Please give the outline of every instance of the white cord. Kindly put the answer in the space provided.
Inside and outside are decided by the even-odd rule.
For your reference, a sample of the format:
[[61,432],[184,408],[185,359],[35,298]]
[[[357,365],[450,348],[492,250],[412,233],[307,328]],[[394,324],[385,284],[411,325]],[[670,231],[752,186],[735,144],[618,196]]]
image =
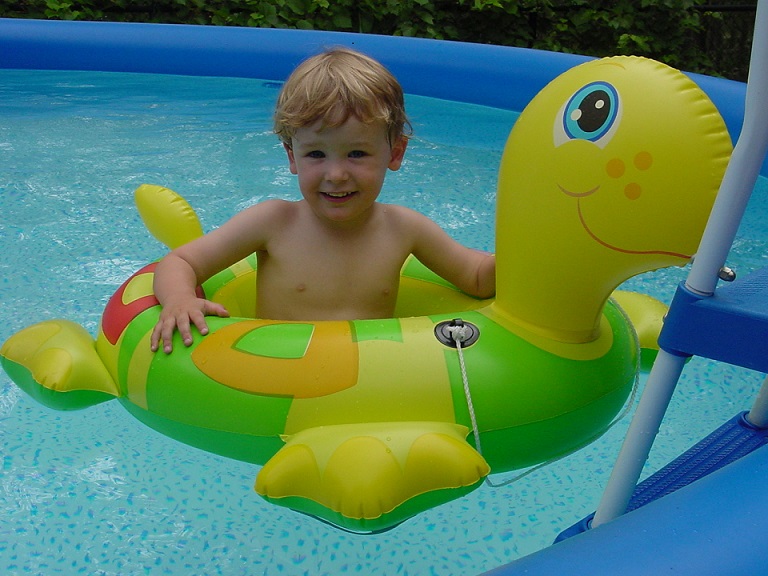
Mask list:
[[[504,487],[514,483],[546,466],[550,465],[569,456],[597,439],[613,427],[627,415],[634,404],[639,386],[640,373],[639,368],[636,372],[635,378],[630,396],[623,409],[606,428],[602,430],[587,442],[571,451],[536,465],[521,473],[499,483],[493,483],[488,475],[485,479],[485,483],[491,487],[496,488]],[[447,330],[455,341],[459,359],[465,396],[470,417],[475,441],[475,446],[478,453],[482,456],[482,450],[479,429],[472,400],[462,348],[462,342],[466,341],[471,335],[471,329],[462,324],[454,326],[448,326]],[[641,352],[638,336],[628,315],[615,300],[611,298],[611,301],[623,316],[626,323],[634,333],[636,345],[636,356],[639,365]]]
[[482,450],[478,425],[469,387],[467,372],[463,354],[462,343],[470,337],[472,331],[466,326],[462,324],[455,326],[449,326],[448,330],[455,342],[458,354],[462,377],[465,396],[471,421],[475,442],[475,446],[478,453],[482,456]]

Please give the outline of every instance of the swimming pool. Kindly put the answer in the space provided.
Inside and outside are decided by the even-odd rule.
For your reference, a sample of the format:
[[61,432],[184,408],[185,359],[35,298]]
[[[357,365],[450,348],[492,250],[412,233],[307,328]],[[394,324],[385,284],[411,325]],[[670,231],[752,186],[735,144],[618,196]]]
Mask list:
[[[561,529],[594,508],[624,432],[622,423],[593,445],[504,489],[483,488],[456,502],[428,511],[387,534],[364,537],[345,534],[302,516],[266,505],[251,492],[254,468],[180,445],[142,427],[114,404],[103,405],[78,413],[51,413],[20,394],[3,373],[1,402],[3,441],[2,510],[6,521],[0,529],[0,555],[5,573],[334,574],[463,574],[480,572],[548,544]],[[14,82],[23,98],[14,107],[18,125],[3,124],[0,151],[25,156],[25,162],[12,162],[2,185],[3,317],[2,339],[32,321],[56,316],[72,318],[93,331],[106,299],[130,271],[163,252],[144,230],[132,207],[130,191],[142,181],[153,180],[184,191],[209,228],[265,192],[290,195],[292,188],[279,146],[269,132],[269,120],[256,108],[235,112],[243,102],[250,106],[254,91],[248,81],[131,76],[103,92],[103,76],[9,73],[2,77],[4,90]],[[409,151],[407,168],[388,183],[388,201],[402,201],[430,213],[461,240],[482,249],[492,246],[493,183],[503,141],[514,116],[511,112],[413,98],[408,102],[420,136]],[[694,358],[685,376],[649,468],[655,468],[745,405],[759,385],[759,375]],[[756,194],[731,262],[741,273],[765,264],[765,193]],[[633,280],[629,287],[668,299],[684,271],[672,269]],[[151,135],[139,149],[127,141],[128,128]],[[695,423],[685,417],[691,403],[697,403]],[[269,81],[262,105],[271,106]],[[254,173],[264,176],[266,184],[256,185]],[[439,178],[427,168],[439,162]]]

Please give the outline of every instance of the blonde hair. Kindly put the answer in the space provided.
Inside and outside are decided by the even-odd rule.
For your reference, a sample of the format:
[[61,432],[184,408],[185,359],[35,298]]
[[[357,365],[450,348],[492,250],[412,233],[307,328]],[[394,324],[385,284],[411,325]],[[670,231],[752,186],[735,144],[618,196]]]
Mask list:
[[296,130],[321,120],[324,127],[339,127],[352,115],[364,123],[382,121],[386,124],[388,140],[391,146],[404,135],[410,135],[410,124],[406,115],[402,87],[392,74],[381,64],[368,56],[347,48],[336,48],[308,58],[296,68],[284,84],[278,97],[274,118],[274,131],[289,148]]

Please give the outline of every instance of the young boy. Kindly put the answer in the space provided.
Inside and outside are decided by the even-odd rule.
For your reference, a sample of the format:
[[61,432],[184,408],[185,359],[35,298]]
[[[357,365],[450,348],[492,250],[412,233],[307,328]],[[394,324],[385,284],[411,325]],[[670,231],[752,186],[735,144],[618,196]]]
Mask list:
[[257,289],[257,317],[284,320],[343,320],[392,317],[395,309],[401,267],[411,252],[430,269],[472,296],[489,297],[495,293],[495,256],[461,246],[426,216],[407,208],[377,202],[387,170],[399,170],[409,140],[402,87],[378,61],[348,49],[335,49],[305,60],[291,75],[279,94],[275,115],[275,130],[285,147],[291,172],[297,175],[302,201],[268,200],[246,209],[217,229],[169,253],[155,268],[154,292],[164,308],[151,337],[151,348],[172,352],[172,334],[177,328],[186,346],[192,343],[191,324],[204,336],[208,331],[205,315],[229,316],[224,306],[195,296],[195,287],[214,274],[255,252],[258,260]]

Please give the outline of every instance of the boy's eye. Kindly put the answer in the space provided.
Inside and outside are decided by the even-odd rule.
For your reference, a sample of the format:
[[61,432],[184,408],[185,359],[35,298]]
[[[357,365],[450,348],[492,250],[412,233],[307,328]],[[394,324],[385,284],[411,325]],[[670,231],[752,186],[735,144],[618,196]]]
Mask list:
[[354,150],[349,153],[349,157],[352,158],[361,158],[367,156],[367,152],[360,150]]
[[322,151],[316,150],[307,153],[307,157],[316,159],[325,157],[325,155]]

